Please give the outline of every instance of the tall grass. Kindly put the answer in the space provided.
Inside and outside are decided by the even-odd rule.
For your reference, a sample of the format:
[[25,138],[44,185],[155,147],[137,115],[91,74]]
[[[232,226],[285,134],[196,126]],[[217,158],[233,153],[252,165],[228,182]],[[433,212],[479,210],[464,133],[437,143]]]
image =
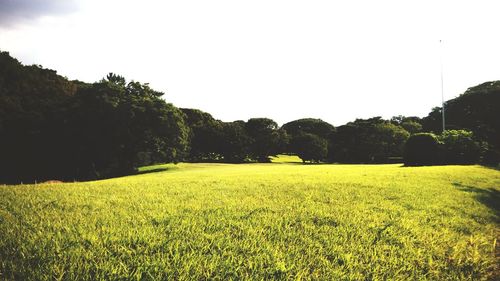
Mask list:
[[500,172],[478,166],[455,166],[406,168],[394,165],[196,164],[148,166],[142,170],[166,171],[94,182],[11,186],[0,186],[0,279],[14,280],[85,280],[108,279],[132,280],[275,279],[371,280],[485,280],[498,278],[498,211],[500,184]]

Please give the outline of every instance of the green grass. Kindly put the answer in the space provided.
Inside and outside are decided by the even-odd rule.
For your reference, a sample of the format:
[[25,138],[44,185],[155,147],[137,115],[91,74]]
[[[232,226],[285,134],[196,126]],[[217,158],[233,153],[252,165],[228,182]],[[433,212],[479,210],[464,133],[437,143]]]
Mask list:
[[0,186],[0,279],[33,280],[64,280],[131,279],[137,280],[270,279],[375,280],[493,280],[498,278],[498,255],[500,171],[477,166],[456,166],[403,168],[397,165],[198,164],[178,164],[142,168],[143,172],[154,170],[159,172],[93,182],[12,186]]
[[296,155],[286,155],[282,154],[280,155],[271,157],[271,162],[274,163],[301,163],[303,162],[301,158]]

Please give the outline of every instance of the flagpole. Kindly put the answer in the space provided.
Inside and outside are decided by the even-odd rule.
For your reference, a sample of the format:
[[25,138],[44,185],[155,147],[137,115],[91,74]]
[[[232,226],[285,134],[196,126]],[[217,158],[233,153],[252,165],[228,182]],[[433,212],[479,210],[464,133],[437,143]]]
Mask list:
[[444,91],[444,87],[443,68],[443,60],[442,55],[443,57],[442,46],[442,42],[441,40],[439,41],[440,45],[440,60],[441,78],[441,87],[442,105],[442,129],[444,133],[445,131],[445,110]]

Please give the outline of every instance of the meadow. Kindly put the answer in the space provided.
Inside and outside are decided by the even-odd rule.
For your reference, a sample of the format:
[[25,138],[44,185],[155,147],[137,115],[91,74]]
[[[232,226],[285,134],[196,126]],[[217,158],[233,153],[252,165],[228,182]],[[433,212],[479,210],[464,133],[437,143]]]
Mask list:
[[141,168],[143,174],[93,182],[0,186],[0,279],[11,280],[243,280],[291,279],[296,280],[494,280],[499,277],[499,215],[500,171],[480,166],[403,167],[399,164],[383,165],[301,165],[299,159],[281,159],[269,164],[169,164]]

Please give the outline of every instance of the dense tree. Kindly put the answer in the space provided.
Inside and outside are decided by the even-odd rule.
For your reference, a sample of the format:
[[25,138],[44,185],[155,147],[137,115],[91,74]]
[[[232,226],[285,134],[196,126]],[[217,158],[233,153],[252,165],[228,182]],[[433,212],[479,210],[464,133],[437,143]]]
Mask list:
[[250,157],[260,162],[269,162],[269,156],[273,156],[283,151],[286,140],[284,133],[284,131],[280,130],[276,122],[267,118],[253,118],[246,121],[245,127],[247,134],[251,139],[251,143],[249,149]]
[[81,88],[76,94],[72,110],[69,115],[69,122],[77,149],[74,150],[77,166],[77,178],[107,177],[126,174],[134,171],[137,166],[158,162],[175,162],[183,160],[188,143],[188,130],[184,123],[182,112],[160,98],[163,93],[152,90],[148,85],[135,82],[126,83],[122,77],[111,74],[104,80]]
[[409,166],[422,165],[451,164],[468,164],[477,163],[481,157],[481,153],[484,152],[486,143],[482,143],[475,140],[472,132],[463,130],[448,130],[437,136],[431,133],[420,133],[411,136],[406,143],[404,156],[405,164]]
[[423,128],[422,124],[422,119],[418,117],[407,117],[400,115],[392,118],[391,118],[390,122],[395,125],[401,126],[403,128],[411,134],[422,132]]
[[329,152],[328,159],[333,162],[348,163],[383,163],[388,162],[390,157],[401,157],[403,153],[403,149],[405,141],[409,137],[409,133],[402,127],[391,123],[378,117],[367,119],[358,119],[343,126],[338,127],[337,130],[330,139]]
[[437,136],[431,133],[418,133],[409,137],[405,144],[404,159],[405,166],[430,165],[435,165],[441,163],[441,158],[440,143]]
[[188,132],[184,124],[182,113],[172,105],[165,102],[161,97],[162,93],[152,90],[148,85],[135,82],[126,83],[123,77],[111,74],[100,82],[91,84],[68,80],[58,75],[55,71],[44,69],[38,66],[24,66],[2,51],[0,60],[0,182],[29,182],[50,179],[70,180],[100,178],[130,173],[139,165],[156,162],[173,162],[181,160],[184,156]]
[[223,124],[222,141],[221,145],[222,149],[221,153],[223,156],[224,161],[232,163],[240,163],[248,160],[250,152],[249,150],[252,140],[248,135],[245,129],[245,122],[240,120],[232,122],[227,122]]
[[292,138],[290,145],[293,151],[305,162],[313,162],[318,163],[325,160],[328,150],[328,143],[325,139],[314,134],[304,133],[299,135]]
[[[303,118],[305,119],[300,119],[289,122],[284,125],[280,128],[285,131],[287,135],[289,145],[285,152],[291,153],[298,154],[304,154],[306,148],[302,148],[297,144],[305,141],[313,143],[313,141],[308,135],[312,135],[316,136],[320,138],[328,143],[328,139],[330,139],[335,130],[334,126],[320,119],[308,118]],[[319,146],[311,145],[311,149],[315,149]],[[323,160],[326,158],[322,156],[319,160]],[[328,152],[328,144],[326,149]],[[307,135],[305,138],[304,135]],[[298,140],[295,138],[299,138]]]
[[61,138],[57,137],[64,126],[64,119],[65,105],[74,96],[78,83],[69,81],[58,75],[55,71],[46,69],[36,65],[30,66],[25,66],[5,52],[0,52],[0,182],[8,182],[33,181],[46,175],[53,175],[66,168],[65,162],[67,158],[65,148],[69,145]]
[[380,118],[358,119],[336,129],[320,119],[306,118],[286,123],[280,129],[274,120],[266,118],[254,118],[244,121],[224,122],[214,119],[210,114],[194,109],[178,109],[161,98],[163,94],[150,88],[148,84],[129,82],[122,76],[111,74],[97,83],[89,84],[77,81],[69,81],[55,72],[36,65],[24,66],[5,52],[0,52],[0,182],[13,182],[52,179],[93,179],[133,173],[138,166],[157,162],[200,161],[224,161],[229,162],[268,161],[268,157],[281,152],[297,153],[305,161],[317,162],[322,161],[353,163],[386,163],[405,155],[405,163],[409,165],[424,165],[440,163],[473,163],[479,161],[496,166],[500,160],[500,81],[489,82],[470,88],[462,95],[446,102],[446,118],[447,130],[438,138],[432,134],[421,134],[422,130],[441,133],[441,108],[435,108],[426,118],[395,116],[389,121]]
[[463,130],[447,130],[440,135],[439,138],[443,145],[443,151],[444,163],[449,164],[468,164],[477,163],[479,160],[481,152],[481,147],[480,143],[475,140],[472,132]]
[[[486,141],[491,151],[489,155],[498,155],[500,151],[500,81],[493,81],[484,83],[470,88],[463,94],[456,98],[446,101],[445,106],[445,111],[446,129],[452,129],[456,130],[463,129],[468,130],[473,132],[475,137],[482,141]],[[428,116],[423,119],[424,130],[440,133],[442,129],[441,108],[435,107]]]
[[334,126],[320,119],[308,118],[303,118],[305,119],[300,119],[289,122],[283,125],[282,127],[292,138],[299,135],[306,133],[316,135],[325,139],[328,139],[335,130]]
[[189,155],[187,160],[195,162],[203,161],[212,162],[222,160],[222,134],[223,125],[221,121],[215,119],[208,113],[195,109],[181,109],[185,115],[185,118],[187,125],[190,129],[190,142]]

